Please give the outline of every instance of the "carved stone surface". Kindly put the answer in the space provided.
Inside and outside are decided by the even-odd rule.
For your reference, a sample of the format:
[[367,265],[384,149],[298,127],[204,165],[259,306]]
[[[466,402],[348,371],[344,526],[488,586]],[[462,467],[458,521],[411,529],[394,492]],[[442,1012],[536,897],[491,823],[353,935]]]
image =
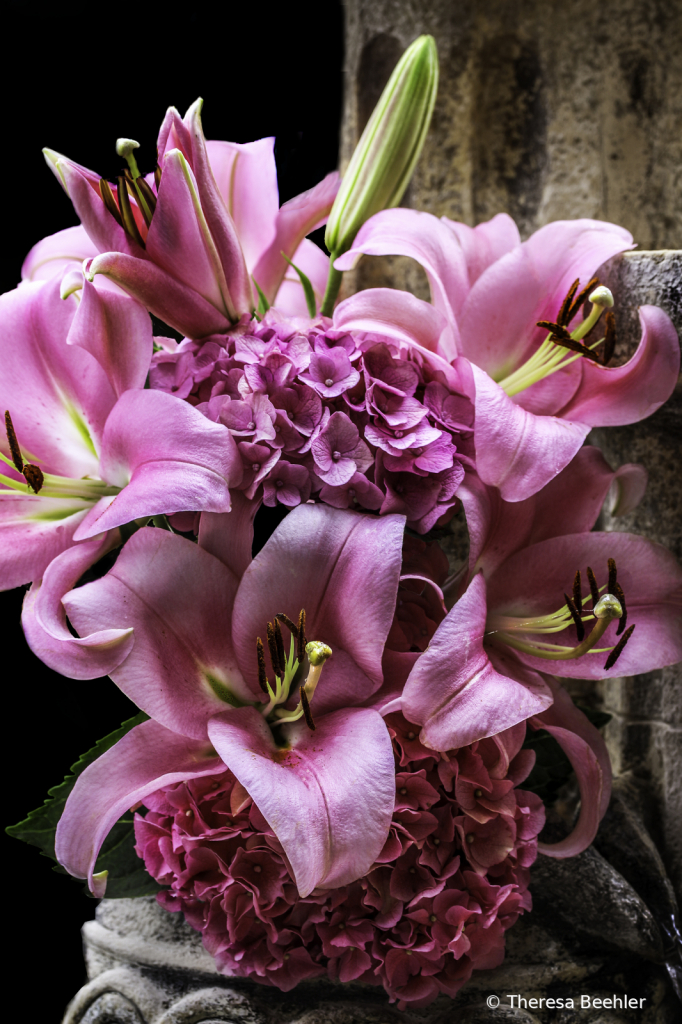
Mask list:
[[[647,824],[661,852],[679,897],[682,890],[682,678],[679,665],[634,678],[608,679],[596,685],[597,702],[614,717],[604,730],[616,773],[631,770],[647,781],[651,798],[647,807]],[[613,468],[625,462],[641,462],[649,471],[649,483],[642,503],[628,516],[615,518],[606,510],[602,515],[602,529],[637,532],[668,547],[678,559],[682,559],[682,388],[679,383],[671,398],[657,413],[639,424],[593,430],[588,442],[598,444]],[[639,339],[638,305],[656,304],[666,311],[682,336],[682,252],[666,250],[659,252],[631,252],[612,261],[599,273],[614,293],[620,357],[632,355]]]
[[[571,0],[397,0],[346,0],[346,86],[341,165],[349,156],[400,53],[419,33],[429,32],[436,38],[442,76],[431,130],[404,204],[474,225],[503,210],[514,216],[524,237],[550,220],[590,216],[622,224],[631,230],[642,248],[655,249],[677,245],[682,234],[679,168],[682,161],[682,6],[662,0]],[[358,271],[361,287],[386,284],[424,291],[425,280],[411,260],[378,260],[363,263]]]
[[[287,994],[246,980],[221,976],[195,933],[179,914],[169,914],[151,898],[136,900],[103,900],[98,908],[96,921],[86,923],[83,930],[89,981],[74,998],[63,1024],[216,1024],[223,1021],[250,1024],[441,1024],[497,1024],[501,1022],[568,1024],[674,1024],[680,1013],[673,985],[682,977],[672,937],[677,909],[673,891],[637,808],[641,794],[634,779],[621,779],[596,845],[607,854],[613,849],[626,874],[621,874],[605,855],[592,849],[574,860],[560,862],[542,858],[534,868],[531,886],[535,908],[507,933],[507,956],[501,968],[476,974],[454,1000],[443,995],[427,1009],[400,1011],[390,1005],[381,988],[316,981],[302,984]],[[637,1009],[599,1009],[581,1004],[581,999],[610,999],[637,999]],[[575,1007],[535,1010],[531,999],[574,1000]],[[499,1008],[486,1005],[490,995],[500,998]]]

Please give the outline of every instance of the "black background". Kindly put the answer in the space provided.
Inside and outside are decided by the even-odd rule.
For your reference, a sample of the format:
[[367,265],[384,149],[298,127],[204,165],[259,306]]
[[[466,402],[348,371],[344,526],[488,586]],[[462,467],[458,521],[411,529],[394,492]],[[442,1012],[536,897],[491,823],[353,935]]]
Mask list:
[[[280,4],[194,2],[182,6],[160,5],[78,5],[4,0],[3,17],[2,104],[3,110],[1,292],[16,287],[25,254],[40,238],[78,222],[69,201],[42,159],[41,148],[47,145],[109,178],[118,173],[121,161],[114,151],[117,136],[139,140],[138,160],[144,173],[153,166],[157,133],[167,106],[174,105],[183,113],[196,96],[204,97],[203,120],[206,137],[240,142],[275,135],[281,202],[312,186],[337,165],[342,92],[343,35],[339,0]],[[109,679],[75,683],[51,672],[28,650],[19,624],[23,589],[0,594],[3,629],[3,826],[19,821],[45,798],[47,789],[60,781],[80,754],[136,711]],[[28,1020],[59,1021],[69,999],[85,981],[80,934],[81,922],[94,916],[95,902],[83,893],[83,884],[57,874],[37,850],[3,835],[4,928],[11,950],[11,963],[5,958],[7,993],[16,992]]]

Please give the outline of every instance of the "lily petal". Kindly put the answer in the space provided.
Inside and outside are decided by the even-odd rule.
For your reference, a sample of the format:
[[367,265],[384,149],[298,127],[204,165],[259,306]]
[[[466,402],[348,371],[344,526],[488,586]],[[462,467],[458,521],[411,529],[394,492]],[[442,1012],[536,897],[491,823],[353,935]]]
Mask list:
[[85,260],[96,256],[99,250],[91,240],[81,224],[57,232],[42,239],[32,247],[23,263],[21,273],[22,281],[39,281],[62,275],[66,270],[79,269]]
[[556,221],[541,228],[521,245],[514,248],[488,267],[471,288],[460,317],[460,352],[498,379],[512,371],[547,334],[535,325],[541,319],[554,319],[571,284],[577,277],[585,284],[602,263],[618,253],[632,247],[632,235],[616,225],[589,219],[579,219],[570,221]]
[[[532,616],[554,611],[563,604],[563,595],[570,585],[576,570],[592,566],[599,584],[606,582],[607,558],[614,558],[618,568],[618,579],[626,598],[629,624],[637,623],[634,632],[609,675],[626,677],[682,661],[682,568],[668,550],[639,536],[617,532],[602,533],[591,532],[551,538],[523,549],[512,556],[490,577],[488,588],[488,605],[495,613]],[[605,654],[589,653],[572,661],[551,661],[551,672],[574,678],[604,678]],[[571,627],[566,631],[552,635],[552,642],[561,645],[575,646],[575,630]],[[520,661],[536,670],[547,671],[550,663],[520,652]],[[600,649],[616,644],[616,625],[612,624],[599,644]]]
[[482,480],[487,484],[498,487],[503,498],[511,502],[523,500],[540,490],[547,484],[570,462],[582,445],[589,430],[588,426],[551,416],[537,416],[515,404],[497,384],[480,367],[472,366],[476,387],[476,414],[475,433],[477,470]]
[[34,583],[24,599],[22,615],[22,624],[29,647],[48,666],[74,679],[90,679],[109,674],[126,658],[133,645],[132,629],[128,628],[102,628],[75,639],[67,627],[64,597],[91,566],[121,542],[117,530],[82,544],[69,548],[51,562],[41,582]]
[[201,122],[202,99],[198,99],[189,108],[184,119],[192,144],[192,159],[191,164],[198,187],[202,211],[226,281],[229,287],[231,304],[229,310],[230,317],[236,320],[244,313],[250,313],[253,308],[251,283],[235,226],[225,202],[216,184],[209,160]]
[[90,502],[77,499],[49,498],[41,495],[23,494],[13,491],[0,491],[0,590],[7,590],[41,578],[51,561],[73,543],[73,534],[91,506]]
[[544,710],[552,703],[552,694],[544,680],[535,672],[529,672],[513,656],[493,654],[494,663],[483,648],[486,616],[486,583],[481,574],[475,576],[466,592],[440,624],[427,649],[417,660],[407,680],[402,696],[402,710],[408,720],[422,726],[420,742],[433,749],[447,751],[499,733]]
[[499,213],[489,221],[481,223],[472,228],[464,223],[453,221],[445,217],[440,219],[456,236],[464,253],[468,273],[469,287],[473,285],[487,267],[521,244],[518,228],[512,218],[507,213]]
[[[375,518],[327,506],[301,504],[287,516],[244,573],[234,607],[233,626],[234,643],[242,673],[257,693],[256,637],[263,634],[267,622],[282,611],[296,622],[301,607],[307,609],[306,637],[328,643],[334,654],[325,667],[313,701],[314,715],[363,701],[380,686],[383,678],[381,663],[384,646],[393,618],[402,554],[404,517],[395,515]],[[349,602],[347,594],[357,594],[359,603]]]
[[172,277],[196,291],[230,321],[237,318],[219,257],[202,210],[196,180],[187,161],[180,151],[175,149],[166,153],[157,203],[147,240],[147,254],[158,266]]
[[105,252],[85,265],[86,274],[91,282],[97,274],[102,274],[119,286],[164,322],[188,337],[199,338],[215,333],[224,333],[232,326],[230,320],[206,299],[192,288],[176,279],[150,261],[139,259],[121,252]]
[[135,632],[135,644],[128,657],[111,672],[113,680],[140,708],[167,728],[195,739],[205,739],[207,719],[220,711],[256,699],[239,674],[228,629],[238,581],[225,565],[192,542],[160,529],[143,528],[129,539],[109,574],[68,594],[63,600],[71,622],[81,636],[114,626]]
[[334,328],[338,330],[353,330],[374,332],[433,353],[441,354],[441,339],[448,334],[448,324],[443,314],[430,304],[408,293],[394,289],[378,288],[361,291],[341,302],[335,309],[333,318]]
[[[304,239],[294,254],[291,262],[306,275],[311,282],[318,310],[322,305],[329,269],[329,259],[316,244],[309,239]],[[309,317],[309,312],[300,279],[296,271],[289,267],[277,293],[274,304],[278,310],[289,316]]]
[[597,447],[585,445],[565,468],[540,491],[525,500],[517,502],[504,501],[496,488],[487,487],[474,474],[467,474],[458,492],[465,509],[470,539],[469,569],[471,576],[481,568],[488,579],[499,565],[519,549],[552,537],[572,533],[590,532],[595,523],[610,489],[615,485],[618,489],[618,510],[635,508],[642,496],[647,472],[638,464],[626,464],[614,473]]
[[360,255],[402,255],[416,260],[424,269],[430,284],[433,303],[452,323],[460,312],[469,290],[469,285],[465,255],[457,237],[448,226],[430,214],[408,209],[397,208],[382,211],[372,217],[361,227],[350,250],[335,261],[335,268],[343,271],[352,269]]
[[395,770],[391,739],[382,717],[370,709],[344,709],[318,719],[315,733],[311,733],[303,721],[286,727],[288,747],[278,748],[263,717],[252,707],[217,715],[209,724],[209,737],[223,760],[245,787],[279,839],[290,862],[301,898],[310,894],[315,887],[336,888],[347,884],[366,874],[380,852],[388,835],[395,799]]
[[147,390],[131,390],[122,395],[108,419],[103,435],[99,474],[109,483],[123,488],[115,497],[101,499],[78,529],[74,539],[82,540],[104,530],[127,523],[146,515],[193,511],[227,512],[230,508],[230,488],[241,481],[242,463],[234,440],[226,428],[209,420],[191,406],[161,391]]
[[115,394],[105,372],[89,352],[66,343],[77,306],[76,298],[60,299],[60,279],[54,278],[44,283],[26,284],[0,297],[0,319],[4,327],[0,337],[0,356],[3,370],[0,380],[0,405],[10,411],[21,447],[31,457],[39,457],[41,470],[70,477],[98,476],[97,446],[107,417],[115,402]]
[[259,501],[248,499],[241,490],[233,490],[231,494],[232,506],[230,512],[226,514],[203,512],[200,521],[198,541],[199,546],[220,560],[239,580],[252,560],[252,551],[254,532],[254,519],[260,505]]
[[340,184],[340,178],[337,172],[332,172],[311,189],[291,199],[281,207],[277,215],[274,238],[270,244],[261,255],[253,272],[253,277],[270,302],[273,303],[288,267],[286,260],[282,257],[282,251],[291,260],[304,238],[318,227],[325,223],[332,206]]
[[217,773],[225,768],[207,741],[192,740],[164,728],[151,719],[135,727],[83,771],[68,798],[56,831],[55,852],[60,863],[76,878],[87,878],[90,891],[99,898],[105,896],[106,880],[93,878],[93,872],[101,846],[115,823],[128,809],[143,801],[145,796],[161,788],[179,782]]
[[532,725],[536,723],[547,730],[558,742],[569,759],[578,779],[581,796],[581,804],[579,817],[575,827],[568,837],[558,843],[550,844],[538,841],[538,852],[557,859],[574,856],[586,849],[595,838],[600,820],[599,807],[604,789],[604,781],[599,762],[590,745],[570,730],[546,723],[539,717],[531,720]]
[[144,250],[133,241],[106,208],[99,191],[99,177],[64,157],[59,157],[57,168],[76,213],[89,237],[99,252],[115,251],[139,257],[144,257]]
[[153,340],[151,320],[144,307],[128,297],[112,291],[100,291],[84,276],[81,298],[67,338],[67,344],[81,346],[95,358],[107,375],[117,397],[129,388],[144,388],[153,352]]
[[677,333],[669,317],[662,309],[652,306],[642,306],[639,311],[642,333],[642,339],[633,357],[621,367],[604,367],[582,360],[583,379],[580,387],[561,412],[562,417],[592,426],[612,426],[637,422],[651,415],[670,397],[676,384],[680,368],[680,345]]
[[218,141],[206,141],[206,149],[216,184],[235,226],[248,271],[252,272],[260,256],[273,240],[279,207],[276,165],[274,155],[274,136],[243,144]]

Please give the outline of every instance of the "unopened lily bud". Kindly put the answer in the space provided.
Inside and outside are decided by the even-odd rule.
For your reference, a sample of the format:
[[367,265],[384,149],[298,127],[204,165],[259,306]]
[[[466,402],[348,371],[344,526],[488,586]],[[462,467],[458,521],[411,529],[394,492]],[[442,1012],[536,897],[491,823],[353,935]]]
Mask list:
[[617,597],[609,593],[605,593],[596,604],[594,608],[594,614],[597,619],[609,619],[620,618],[623,612],[621,604]]
[[601,307],[612,308],[614,304],[614,300],[612,292],[605,286],[598,286],[589,296],[589,301],[593,304]]
[[134,140],[126,138],[120,138],[116,140],[116,151],[118,155],[127,160],[132,176],[134,179],[140,176],[139,169],[133,153],[134,149],[140,148],[140,144]]
[[324,243],[335,257],[350,248],[359,229],[368,218],[381,210],[397,206],[403,195],[422,149],[434,106],[438,82],[438,60],[435,42],[432,36],[419,36],[405,52],[394,70],[368,122],[345,173],[328,220]]

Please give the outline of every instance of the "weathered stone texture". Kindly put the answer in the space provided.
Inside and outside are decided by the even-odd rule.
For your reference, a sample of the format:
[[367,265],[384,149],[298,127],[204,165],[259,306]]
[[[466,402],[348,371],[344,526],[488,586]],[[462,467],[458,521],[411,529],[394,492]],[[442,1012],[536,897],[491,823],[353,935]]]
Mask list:
[[[614,716],[606,728],[606,737],[616,773],[631,769],[648,782],[651,798],[647,823],[658,844],[678,894],[682,891],[682,677],[679,667],[671,667],[632,679],[609,679],[596,685],[604,709]],[[604,529],[639,533],[668,547],[678,559],[682,559],[682,386],[678,385],[669,401],[649,419],[634,425],[593,430],[588,441],[598,444],[613,467],[626,462],[641,462],[650,473],[647,491],[641,504],[631,514],[617,519],[604,510],[600,526]],[[601,278],[614,291],[619,355],[624,359],[633,353],[640,337],[638,306],[651,303],[664,309],[682,335],[682,251],[632,252],[613,260],[600,271]]]
[[[346,91],[342,143],[342,167],[347,160],[400,52],[420,33],[432,33],[437,41],[441,73],[439,95],[425,147],[404,204],[474,225],[503,210],[514,216],[524,237],[550,220],[588,216],[611,221],[627,226],[643,249],[679,246],[682,235],[682,6],[662,0],[572,0],[346,0]],[[394,259],[381,275],[382,260],[365,260],[358,269],[358,286],[400,285]],[[399,261],[412,290],[423,296],[425,281],[412,262]]]

